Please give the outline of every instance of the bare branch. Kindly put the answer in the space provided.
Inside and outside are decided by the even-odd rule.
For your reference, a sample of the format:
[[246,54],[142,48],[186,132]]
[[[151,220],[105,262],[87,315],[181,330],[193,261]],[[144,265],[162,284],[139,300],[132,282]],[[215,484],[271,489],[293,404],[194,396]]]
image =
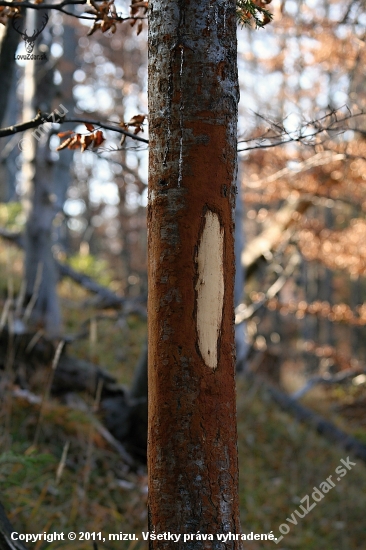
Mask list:
[[318,119],[311,120],[298,127],[295,131],[289,132],[284,128],[283,124],[271,120],[257,113],[254,113],[257,117],[265,121],[269,126],[265,133],[255,138],[249,138],[237,141],[240,144],[249,144],[238,150],[238,152],[244,152],[257,149],[266,149],[297,142],[307,146],[313,146],[317,143],[314,139],[324,133],[324,139],[329,139],[328,133],[335,133],[340,134],[349,129],[353,131],[358,131],[352,128],[348,128],[345,123],[357,117],[363,116],[366,114],[363,110],[353,114],[345,105],[347,113],[343,115],[341,109],[331,111]]
[[312,202],[299,198],[294,200],[289,199],[286,203],[275,215],[268,228],[267,228],[256,237],[250,241],[243,251],[241,259],[242,263],[248,274],[261,256],[271,256],[271,251],[284,236],[285,231],[294,223],[295,213],[303,214]]
[[[323,133],[332,132],[342,133],[349,129],[363,134],[363,132],[356,129],[343,127],[342,124],[356,117],[362,116],[366,114],[365,112],[354,113],[350,112],[341,118],[338,117],[337,111],[333,111],[318,119],[314,119],[298,129],[296,133],[289,134],[282,125],[273,121],[266,119],[261,115],[257,115],[271,125],[265,134],[256,138],[250,138],[243,140],[239,140],[238,143],[248,143],[249,145],[242,149],[238,149],[238,152],[244,152],[256,149],[266,149],[284,145],[293,142],[298,142],[304,145],[310,146],[314,146],[314,137]],[[143,143],[148,144],[149,140],[141,137],[124,129],[119,126],[113,125],[98,121],[81,118],[66,118],[66,116],[58,116],[56,121],[54,114],[45,113],[39,112],[34,119],[6,128],[0,129],[0,138],[4,137],[35,128],[45,123],[78,123],[82,124],[87,123],[122,134],[135,140]],[[314,127],[314,131],[306,133],[304,129]],[[84,0],[75,0],[75,3],[84,3]],[[253,142],[257,142],[254,146],[249,144]],[[0,0],[1,7],[3,0]],[[273,131],[273,135],[269,134]]]
[[[89,291],[94,293],[99,297],[100,303],[103,307],[119,307],[123,306],[125,310],[137,312],[143,315],[145,314],[145,306],[143,305],[146,297],[130,299],[119,296],[105,286],[101,285],[86,274],[76,271],[70,266],[59,261],[55,258],[56,265],[62,277],[68,277]],[[9,231],[1,226],[0,229],[0,237],[12,242],[21,248],[25,247],[24,246],[22,234]]]
[[239,325],[253,316],[256,311],[266,304],[266,302],[280,292],[286,282],[291,276],[300,262],[300,256],[296,251],[290,258],[288,264],[282,271],[281,275],[277,279],[268,289],[260,301],[251,303],[250,305],[246,305],[243,303],[238,305],[235,310],[235,325]]
[[56,115],[53,113],[43,113],[39,111],[36,116],[32,120],[8,127],[0,129],[0,138],[8,136],[34,128],[36,128],[45,123],[54,123],[61,124],[66,123],[91,124],[107,130],[110,130],[144,143],[148,143],[148,140],[126,130],[116,125],[107,124],[102,122],[81,118],[66,118],[65,115]]
[[344,160],[347,158],[346,154],[342,153],[337,154],[330,151],[323,151],[318,153],[302,162],[298,163],[294,166],[284,168],[258,181],[251,181],[245,184],[248,188],[258,188],[262,186],[276,181],[281,178],[306,171],[318,166],[322,166],[332,162]]
[[[26,1],[17,1],[13,2],[8,0],[0,0],[0,7],[21,8],[26,8],[40,10],[52,9],[66,14],[67,15],[80,19],[85,19],[93,21],[97,20],[97,15],[92,14],[86,15],[82,15],[68,11],[64,8],[68,6],[82,5],[89,6],[90,4],[89,0],[63,0],[58,3],[41,3],[39,4]],[[121,15],[115,13],[111,18],[115,22],[121,22],[147,19],[147,17],[141,16],[130,16],[124,17]],[[99,2],[103,0],[95,0]]]
[[292,394],[291,393],[291,398],[295,400],[299,400],[315,386],[320,384],[325,385],[340,384],[358,376],[361,374],[366,374],[366,369],[346,369],[348,370],[341,371],[333,376],[317,376],[309,379],[304,386]]

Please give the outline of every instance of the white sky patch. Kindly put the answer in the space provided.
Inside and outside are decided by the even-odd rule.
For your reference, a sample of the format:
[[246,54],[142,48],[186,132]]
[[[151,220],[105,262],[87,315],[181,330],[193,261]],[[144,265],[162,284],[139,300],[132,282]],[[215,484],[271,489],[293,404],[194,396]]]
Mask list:
[[79,216],[85,212],[86,208],[85,202],[81,199],[74,199],[70,198],[65,201],[64,208],[64,212],[69,216],[70,216],[74,217]]
[[119,202],[118,186],[113,182],[107,182],[101,183],[100,180],[91,179],[89,183],[89,189],[90,199],[93,203],[98,205],[102,203],[113,205],[117,205]]

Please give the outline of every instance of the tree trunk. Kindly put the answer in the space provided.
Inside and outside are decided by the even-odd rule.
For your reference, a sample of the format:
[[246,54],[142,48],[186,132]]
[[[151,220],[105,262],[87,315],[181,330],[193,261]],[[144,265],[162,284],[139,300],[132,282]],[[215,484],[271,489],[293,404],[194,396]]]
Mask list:
[[[0,94],[0,127],[5,126],[10,126],[17,123],[17,100],[15,76],[16,76],[16,66],[15,57],[20,36],[12,26],[10,19],[5,26],[0,25],[0,73],[1,77]],[[15,180],[17,170],[16,163],[16,158],[19,152],[18,147],[16,147],[16,136],[12,136],[7,139],[1,140],[0,147],[0,202],[7,202],[16,199]],[[23,27],[23,17],[18,17],[17,22],[20,29]]]
[[[238,89],[236,57],[236,16],[234,0],[153,0],[150,4],[149,37],[149,124],[150,138],[148,219],[149,281],[148,321],[149,327],[149,432],[148,436],[149,492],[149,528],[157,533],[170,532],[182,535],[178,543],[161,540],[150,540],[150,549],[182,548],[240,549],[240,541],[228,541],[224,544],[216,538],[217,534],[240,532],[237,486],[238,479],[235,395],[234,306],[234,212],[237,163],[236,136]],[[183,543],[183,535],[195,533],[214,534],[214,542],[205,542],[196,537]]]
[[[245,276],[244,267],[241,260],[244,248],[244,230],[243,225],[244,213],[242,195],[241,173],[239,164],[238,175],[238,195],[236,200],[235,213],[235,265],[236,269],[235,276],[234,299],[235,308],[241,303],[242,303],[243,299]],[[245,370],[246,364],[246,360],[249,350],[249,345],[246,336],[246,323],[243,322],[235,326],[236,361],[236,369],[239,371]]]
[[[0,99],[0,128],[3,124],[8,104],[9,94],[11,87],[15,65],[15,56],[20,38],[20,34],[13,29],[11,20],[9,19],[5,27],[1,27],[0,32],[0,72],[1,76]],[[22,30],[23,24],[23,18],[18,18],[17,23],[21,31]]]
[[[69,247],[67,222],[63,212],[64,205],[67,197],[67,192],[71,182],[71,168],[73,161],[74,151],[65,148],[60,155],[54,169],[54,180],[56,183],[54,191],[56,199],[55,206],[58,218],[53,230],[55,243],[58,250],[67,251]],[[58,92],[58,97],[65,111],[70,112],[69,117],[73,112],[74,106],[73,87],[74,81],[73,79],[75,71],[78,67],[75,61],[75,53],[77,49],[78,41],[76,34],[75,26],[65,14],[63,14],[63,54],[57,63],[58,70],[62,75],[62,87]],[[75,6],[69,6],[70,11],[74,12]]]
[[[26,304],[34,300],[34,306],[31,312],[31,320],[33,324],[44,326],[49,336],[57,336],[60,332],[60,310],[56,291],[57,275],[54,258],[52,252],[52,229],[54,217],[56,212],[54,201],[53,163],[49,156],[48,137],[48,131],[41,127],[36,131],[28,130],[24,135],[21,147],[23,152],[22,174],[23,178],[23,203],[26,216],[25,245],[25,260]],[[52,68],[45,65],[43,60],[40,68],[36,60],[32,59],[26,63],[24,81],[24,99],[23,116],[24,120],[29,120],[34,116],[37,107],[44,111],[49,109],[52,101],[53,83]],[[30,10],[26,17],[30,28],[37,28],[35,10]],[[37,82],[35,76],[38,68],[43,79]]]

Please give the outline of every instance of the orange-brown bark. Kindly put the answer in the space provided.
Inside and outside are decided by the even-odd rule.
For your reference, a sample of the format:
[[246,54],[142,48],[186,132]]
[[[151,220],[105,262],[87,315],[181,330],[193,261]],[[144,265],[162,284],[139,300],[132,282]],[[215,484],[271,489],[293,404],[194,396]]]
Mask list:
[[[217,533],[239,533],[234,359],[234,316],[233,299],[234,277],[233,209],[235,200],[237,94],[235,1],[152,1],[150,18],[149,113],[150,143],[148,227],[149,237],[149,300],[148,311],[149,333],[149,503],[150,531],[182,534],[214,534],[214,542],[196,540],[172,542],[161,540],[150,540],[151,549],[186,548],[240,548],[240,542],[218,542]],[[202,285],[212,285],[210,292],[202,291]],[[212,271],[217,259],[218,274]],[[212,311],[211,318],[205,314]]]

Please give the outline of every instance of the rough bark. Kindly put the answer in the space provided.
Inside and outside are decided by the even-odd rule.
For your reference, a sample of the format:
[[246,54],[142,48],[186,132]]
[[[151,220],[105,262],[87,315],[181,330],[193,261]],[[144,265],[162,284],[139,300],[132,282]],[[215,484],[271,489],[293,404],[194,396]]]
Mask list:
[[[149,475],[149,527],[156,532],[215,534],[240,532],[237,487],[238,481],[235,394],[235,363],[233,315],[234,267],[234,213],[236,170],[236,129],[238,90],[236,59],[236,23],[234,0],[153,0],[150,4],[149,37],[149,127],[150,137],[148,221],[149,279],[148,319],[149,323],[149,422],[148,445]],[[189,549],[240,548],[240,541],[206,542],[195,540],[175,543],[160,540],[150,541],[150,549],[184,548]]]

